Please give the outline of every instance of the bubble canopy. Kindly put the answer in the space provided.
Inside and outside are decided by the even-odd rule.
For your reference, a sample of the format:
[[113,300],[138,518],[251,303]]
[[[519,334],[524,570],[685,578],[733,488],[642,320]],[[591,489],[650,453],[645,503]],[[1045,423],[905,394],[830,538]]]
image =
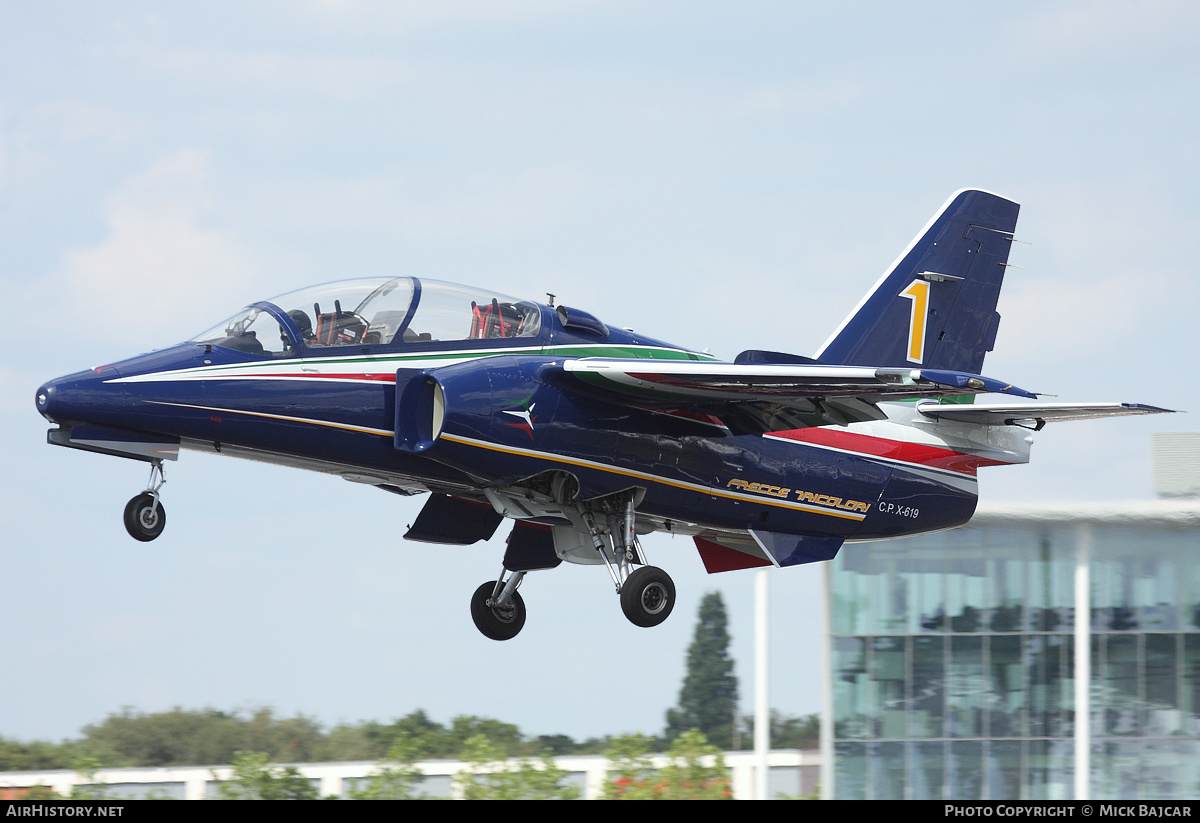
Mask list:
[[250,306],[224,322],[198,335],[193,341],[265,356],[284,357],[348,346],[393,348],[437,342],[538,337],[541,330],[541,309],[535,302],[523,301],[483,289],[410,277],[345,280],[301,289]]

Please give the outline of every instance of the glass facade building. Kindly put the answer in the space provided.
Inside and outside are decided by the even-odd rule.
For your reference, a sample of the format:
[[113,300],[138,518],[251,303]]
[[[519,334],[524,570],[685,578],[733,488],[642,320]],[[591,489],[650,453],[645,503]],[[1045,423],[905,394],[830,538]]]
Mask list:
[[1188,799],[1200,796],[1200,572],[1200,502],[1153,502],[1086,507],[981,509],[968,528],[893,541],[847,545],[828,569],[831,689],[823,784],[828,797],[866,799]]

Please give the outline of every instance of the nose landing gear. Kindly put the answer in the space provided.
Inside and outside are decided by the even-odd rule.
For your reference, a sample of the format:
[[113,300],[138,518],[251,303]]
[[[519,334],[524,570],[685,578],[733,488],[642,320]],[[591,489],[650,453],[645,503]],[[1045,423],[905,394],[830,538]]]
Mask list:
[[124,511],[124,524],[127,531],[133,538],[142,542],[148,542],[155,539],[162,533],[166,523],[166,512],[160,500],[159,490],[166,481],[161,461],[153,461],[147,490],[133,497],[127,504]]
[[511,639],[521,631],[526,619],[526,609],[521,596],[516,590],[526,572],[514,572],[506,578],[503,572],[500,579],[482,584],[471,597],[471,613],[473,621],[480,632],[490,639],[500,641]]

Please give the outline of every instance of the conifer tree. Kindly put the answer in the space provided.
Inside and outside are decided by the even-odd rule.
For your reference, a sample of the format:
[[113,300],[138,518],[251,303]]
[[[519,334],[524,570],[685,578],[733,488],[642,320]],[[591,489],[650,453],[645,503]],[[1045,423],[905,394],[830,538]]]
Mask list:
[[737,705],[737,679],[734,673],[734,662],[729,654],[730,639],[726,609],[720,593],[711,591],[701,601],[694,638],[687,652],[687,670],[680,694],[678,707],[667,711],[667,737],[673,740],[691,729],[699,729],[712,744],[724,749],[731,748],[734,717]]

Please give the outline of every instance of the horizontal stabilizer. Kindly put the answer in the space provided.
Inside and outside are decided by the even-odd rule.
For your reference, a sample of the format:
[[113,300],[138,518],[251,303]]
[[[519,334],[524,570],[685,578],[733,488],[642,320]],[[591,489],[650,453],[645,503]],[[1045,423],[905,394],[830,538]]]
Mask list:
[[1104,418],[1109,417],[1165,413],[1173,413],[1173,410],[1141,404],[1106,402],[1101,403],[995,404],[948,404],[920,403],[916,408],[925,416],[936,419],[987,425],[1015,425],[1040,429],[1047,422]]
[[468,545],[492,537],[503,518],[492,506],[441,494],[431,494],[415,521],[404,536],[406,540],[453,545]]

